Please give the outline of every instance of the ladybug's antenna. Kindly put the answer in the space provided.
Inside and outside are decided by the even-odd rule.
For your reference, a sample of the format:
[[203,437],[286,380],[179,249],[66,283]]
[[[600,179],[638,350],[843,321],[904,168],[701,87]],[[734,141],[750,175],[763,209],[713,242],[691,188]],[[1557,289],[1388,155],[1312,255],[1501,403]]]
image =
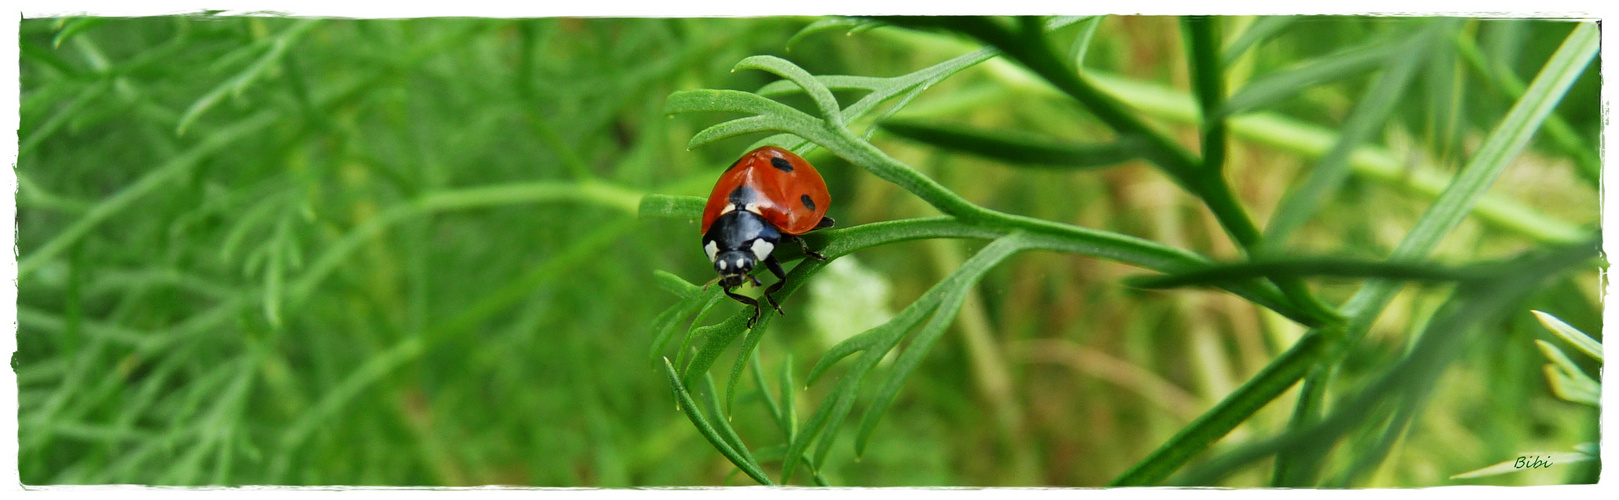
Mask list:
[[725,276],[717,276],[713,279],[701,286],[701,290],[706,291],[708,287],[720,281]]

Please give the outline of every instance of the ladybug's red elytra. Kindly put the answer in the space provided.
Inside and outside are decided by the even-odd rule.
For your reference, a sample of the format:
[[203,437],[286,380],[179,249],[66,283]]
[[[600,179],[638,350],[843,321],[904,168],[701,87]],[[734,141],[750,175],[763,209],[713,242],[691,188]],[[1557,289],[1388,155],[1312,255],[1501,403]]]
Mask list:
[[779,314],[785,314],[770,294],[780,289],[785,283],[786,274],[772,252],[781,241],[798,242],[806,256],[819,260],[826,260],[821,254],[811,251],[798,235],[834,225],[833,219],[825,216],[831,200],[824,180],[812,165],[792,152],[773,146],[763,146],[745,154],[721,175],[710,195],[704,210],[701,227],[703,248],[719,276],[716,280],[728,296],[755,309],[747,324],[751,328],[760,314],[757,300],[732,292],[745,281],[761,286],[757,279],[748,273],[761,261],[779,280],[764,291],[764,297]]

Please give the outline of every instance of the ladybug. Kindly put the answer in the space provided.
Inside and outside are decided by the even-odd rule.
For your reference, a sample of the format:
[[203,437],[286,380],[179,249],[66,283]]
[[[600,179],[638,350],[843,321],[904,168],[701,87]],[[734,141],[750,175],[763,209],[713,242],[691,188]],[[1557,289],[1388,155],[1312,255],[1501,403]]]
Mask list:
[[745,154],[721,174],[709,197],[704,210],[701,227],[703,249],[719,275],[710,285],[717,282],[728,296],[755,309],[747,324],[750,329],[758,319],[760,306],[756,300],[732,292],[746,281],[761,287],[758,279],[749,274],[761,261],[779,281],[764,290],[763,296],[778,313],[785,315],[771,295],[785,284],[786,274],[772,252],[782,242],[797,242],[807,257],[825,261],[825,256],[811,250],[799,235],[834,225],[834,219],[825,216],[830,202],[830,196],[824,180],[811,164],[792,152],[773,146],[763,146]]

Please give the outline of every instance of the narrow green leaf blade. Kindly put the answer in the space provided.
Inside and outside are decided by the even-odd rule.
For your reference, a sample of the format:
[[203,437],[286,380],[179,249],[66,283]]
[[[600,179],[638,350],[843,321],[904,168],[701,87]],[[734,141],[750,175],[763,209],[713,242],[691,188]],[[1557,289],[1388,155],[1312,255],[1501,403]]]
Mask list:
[[1367,72],[1388,61],[1391,56],[1401,55],[1408,44],[1391,43],[1379,41],[1319,58],[1289,69],[1256,78],[1233,94],[1223,105],[1218,112],[1221,116],[1231,116],[1267,107],[1297,95],[1312,87]]
[[816,103],[823,117],[827,122],[840,125],[844,123],[838,103],[828,88],[802,68],[782,58],[761,55],[748,57],[737,63],[733,69],[755,69],[774,73],[795,83],[804,89]]
[[682,383],[673,366],[668,359],[664,357],[664,365],[673,391],[677,399],[679,408],[688,418],[710,444],[730,461],[756,481],[765,485],[775,485],[755,464],[747,460],[729,445],[708,422],[696,405]]
[[933,288],[925,295],[941,297],[938,308],[928,323],[895,362],[894,367],[887,380],[867,408],[856,436],[855,448],[857,456],[862,454],[877,424],[897,395],[899,390],[912,372],[918,367],[933,345],[953,322],[971,288],[991,269],[1011,256],[1029,247],[1022,232],[1014,232],[991,243],[965,262],[948,277]]
[[1232,64],[1250,49],[1279,34],[1297,20],[1300,16],[1261,16],[1248,26],[1246,30],[1224,48],[1221,54],[1221,58],[1227,66]]
[[1583,332],[1569,325],[1553,315],[1539,311],[1531,311],[1542,325],[1560,338],[1569,343],[1600,362],[1604,360],[1603,348],[1602,344]]
[[1419,32],[1394,47],[1396,52],[1379,55],[1388,57],[1386,68],[1372,86],[1367,89],[1342,126],[1343,131],[1330,151],[1313,166],[1305,183],[1286,194],[1276,209],[1265,234],[1266,245],[1272,252],[1282,248],[1290,235],[1305,224],[1328,200],[1333,199],[1351,173],[1349,158],[1357,148],[1372,138],[1374,133],[1383,127],[1422,63],[1433,49],[1428,48],[1460,23],[1456,20],[1443,20]]

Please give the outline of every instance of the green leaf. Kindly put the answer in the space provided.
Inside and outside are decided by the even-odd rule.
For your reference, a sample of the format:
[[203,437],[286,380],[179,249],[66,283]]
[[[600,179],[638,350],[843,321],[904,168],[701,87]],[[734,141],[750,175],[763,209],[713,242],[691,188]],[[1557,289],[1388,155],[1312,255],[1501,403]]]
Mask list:
[[[760,398],[764,401],[767,410],[772,418],[783,432],[785,438],[790,441],[793,433],[791,420],[784,414],[782,407],[777,401],[777,399],[771,392],[763,372],[762,362],[756,349],[750,356],[750,364],[753,380],[758,389]],[[760,451],[757,460],[762,461],[768,461]],[[789,386],[783,386],[783,395],[790,391]],[[781,450],[785,451],[784,444]]]
[[1526,254],[1494,277],[1458,290],[1440,309],[1441,313],[1429,323],[1414,345],[1398,363],[1333,406],[1333,413],[1314,423],[1289,429],[1285,434],[1240,447],[1183,473],[1174,483],[1178,485],[1212,485],[1246,465],[1284,450],[1294,450],[1304,456],[1319,456],[1331,449],[1349,434],[1378,421],[1391,410],[1422,404],[1431,394],[1444,371],[1481,325],[1495,321],[1514,304],[1525,299],[1543,283],[1573,270],[1598,255],[1594,241]]
[[1224,48],[1221,54],[1221,59],[1226,66],[1234,63],[1251,48],[1275,37],[1297,20],[1300,16],[1260,16],[1248,26],[1246,30]]
[[[890,78],[850,75],[816,75],[815,79],[823,86],[834,91],[874,91],[888,87],[894,79]],[[804,89],[795,82],[790,80],[778,80],[765,85],[758,90],[756,94],[768,97],[780,97],[805,93]]]
[[747,113],[759,115],[774,115],[789,116],[803,113],[791,107],[760,95],[743,91],[719,89],[700,89],[696,90],[683,90],[672,93],[666,101],[663,110],[664,114],[676,114],[694,112],[728,112]]
[[680,301],[657,316],[652,323],[653,340],[649,352],[650,359],[655,361],[664,350],[680,323],[700,310],[705,311],[713,307],[722,295],[702,292],[699,287],[669,273],[660,270],[654,272],[654,281],[659,287],[680,297]]
[[1599,41],[1598,31],[1593,23],[1585,22],[1580,24],[1547,63],[1524,96],[1487,136],[1478,150],[1430,208],[1424,214],[1392,254],[1393,259],[1419,258],[1432,250],[1442,238],[1457,226],[1498,176],[1527,145],[1533,135],[1596,53]]
[[669,360],[664,358],[665,371],[677,400],[677,405],[710,444],[723,455],[751,478],[763,485],[774,485],[756,464],[731,447],[708,422],[687,391]]
[[1219,109],[1218,114],[1225,116],[1232,116],[1271,106],[1322,84],[1366,73],[1389,62],[1391,58],[1423,52],[1411,50],[1413,46],[1408,39],[1407,43],[1393,43],[1385,41],[1377,41],[1311,60],[1291,68],[1268,74],[1255,78],[1234,93]]
[[[1520,100],[1485,141],[1470,163],[1424,214],[1395,251],[1391,260],[1423,258],[1455,226],[1511,157],[1521,151],[1535,127],[1542,120],[1596,52],[1598,40],[1595,24],[1586,22],[1574,30],[1542,70],[1524,99]],[[1110,484],[1116,486],[1157,484],[1296,382],[1329,351],[1321,349],[1321,332],[1311,332],[1232,393]],[[1352,317],[1347,331],[1352,333],[1343,342],[1355,343],[1398,288],[1395,284],[1375,281],[1364,286],[1342,309]],[[1251,452],[1260,456],[1266,452],[1256,447]],[[1270,444],[1280,447],[1285,444],[1276,442]]]
[[889,133],[949,151],[971,154],[1020,166],[1071,169],[1091,168],[1112,166],[1137,158],[1141,155],[1139,142],[1127,137],[1111,144],[1095,145],[1074,145],[1036,138],[1024,134],[1000,133],[963,127],[935,124],[912,120],[886,120],[880,126]]
[[[834,434],[850,410],[857,391],[869,371],[904,338],[907,333],[931,311],[937,302],[923,298],[914,302],[888,322],[839,343],[822,356],[810,373],[806,385],[812,385],[824,371],[839,360],[856,352],[863,353],[817,408],[803,428],[791,441],[787,457],[784,461],[783,484],[787,482],[800,455],[808,449],[809,444],[819,438],[828,443],[832,440],[831,436],[821,437],[822,431],[830,429],[827,434]],[[819,457],[815,463],[823,463]]]
[[[928,292],[928,297],[939,297],[937,307],[927,325],[917,333],[914,339],[896,361],[889,377],[867,408],[856,436],[855,448],[857,456],[862,455],[878,422],[891,404],[907,378],[916,369],[935,343],[954,320],[968,293],[988,271],[1009,257],[1029,247],[1024,234],[1016,232],[996,240],[981,250]],[[832,439],[830,434],[822,443],[830,443]]]
[[[681,347],[680,355],[685,356],[687,346],[692,340],[703,339],[703,343],[691,360],[684,365],[682,373],[687,384],[694,382],[699,374],[705,373],[730,343],[748,329],[746,325],[747,319],[752,313],[752,308],[745,308],[718,324],[705,326],[694,326],[703,320],[709,309],[705,308],[699,314]],[[760,323],[768,320],[768,316],[761,315]],[[717,297],[723,296],[716,289],[713,293]],[[683,361],[683,357],[676,360]]]
[[1552,363],[1544,366],[1545,375],[1553,391],[1559,398],[1596,407],[1600,407],[1600,383],[1589,377],[1559,349],[1550,343],[1537,339],[1535,342],[1542,352]]
[[806,71],[787,60],[772,56],[751,56],[737,63],[732,71],[743,69],[755,69],[774,73],[793,82],[805,90],[815,101],[824,120],[834,125],[840,125],[844,123],[838,103],[829,89]]
[[60,47],[63,42],[79,34],[87,31],[103,23],[109,19],[105,17],[74,17],[67,20],[52,38],[52,48]]
[[[1599,180],[1601,167],[1601,160],[1596,150],[1563,118],[1555,112],[1546,119],[1545,132],[1564,153],[1574,157],[1576,167],[1581,176],[1595,185]],[[1514,100],[1520,99],[1525,91],[1525,85],[1515,72],[1510,69],[1504,61],[1483,56],[1471,37],[1458,35],[1455,39],[1459,55],[1494,88]]]
[[1078,21],[1082,26],[1070,48],[1068,60],[1069,59],[1075,67],[1083,71],[1084,61],[1095,33],[1101,22],[1106,16],[1086,16]]
[[1567,324],[1553,315],[1539,311],[1531,311],[1542,325],[1560,338],[1579,349],[1599,362],[1604,362],[1603,348],[1602,344],[1583,332]]
[[1351,154],[1383,127],[1418,69],[1434,46],[1443,47],[1434,43],[1455,29],[1460,21],[1452,19],[1435,22],[1395,47],[1397,51],[1388,55],[1386,68],[1353,109],[1343,125],[1342,131],[1332,149],[1313,166],[1305,183],[1288,192],[1279,203],[1265,233],[1266,245],[1269,251],[1281,251],[1290,235],[1308,221],[1326,201],[1333,199],[1351,173],[1348,161]]
[[228,93],[239,95],[249,86],[265,74],[268,69],[279,63],[283,54],[294,44],[300,36],[318,23],[320,19],[304,19],[279,33],[262,56],[246,68],[197,99],[181,116],[176,127],[176,135],[184,135],[192,123],[213,106]]
[[[1327,154],[1338,139],[1337,131],[1280,115],[1261,112],[1235,117],[1230,120],[1231,130],[1236,136],[1251,143],[1301,155],[1307,158],[1319,158]],[[1381,146],[1366,144],[1356,150],[1349,160],[1356,174],[1362,178],[1427,198],[1436,198],[1451,181],[1451,173],[1421,162],[1414,164],[1407,158]],[[1487,193],[1481,196],[1470,214],[1490,226],[1503,229],[1546,243],[1567,243],[1581,240],[1586,232],[1577,226],[1547,215],[1514,200]],[[1199,119],[1197,104],[1188,94],[1158,85],[1131,80],[1091,70],[1087,76],[1102,88],[1149,116],[1181,123],[1197,123]]]
[[867,30],[886,25],[886,23],[867,18],[833,17],[815,21],[801,29],[789,38],[785,45],[785,50],[790,52],[797,43],[810,36],[828,31],[845,30],[850,36],[859,30]]

